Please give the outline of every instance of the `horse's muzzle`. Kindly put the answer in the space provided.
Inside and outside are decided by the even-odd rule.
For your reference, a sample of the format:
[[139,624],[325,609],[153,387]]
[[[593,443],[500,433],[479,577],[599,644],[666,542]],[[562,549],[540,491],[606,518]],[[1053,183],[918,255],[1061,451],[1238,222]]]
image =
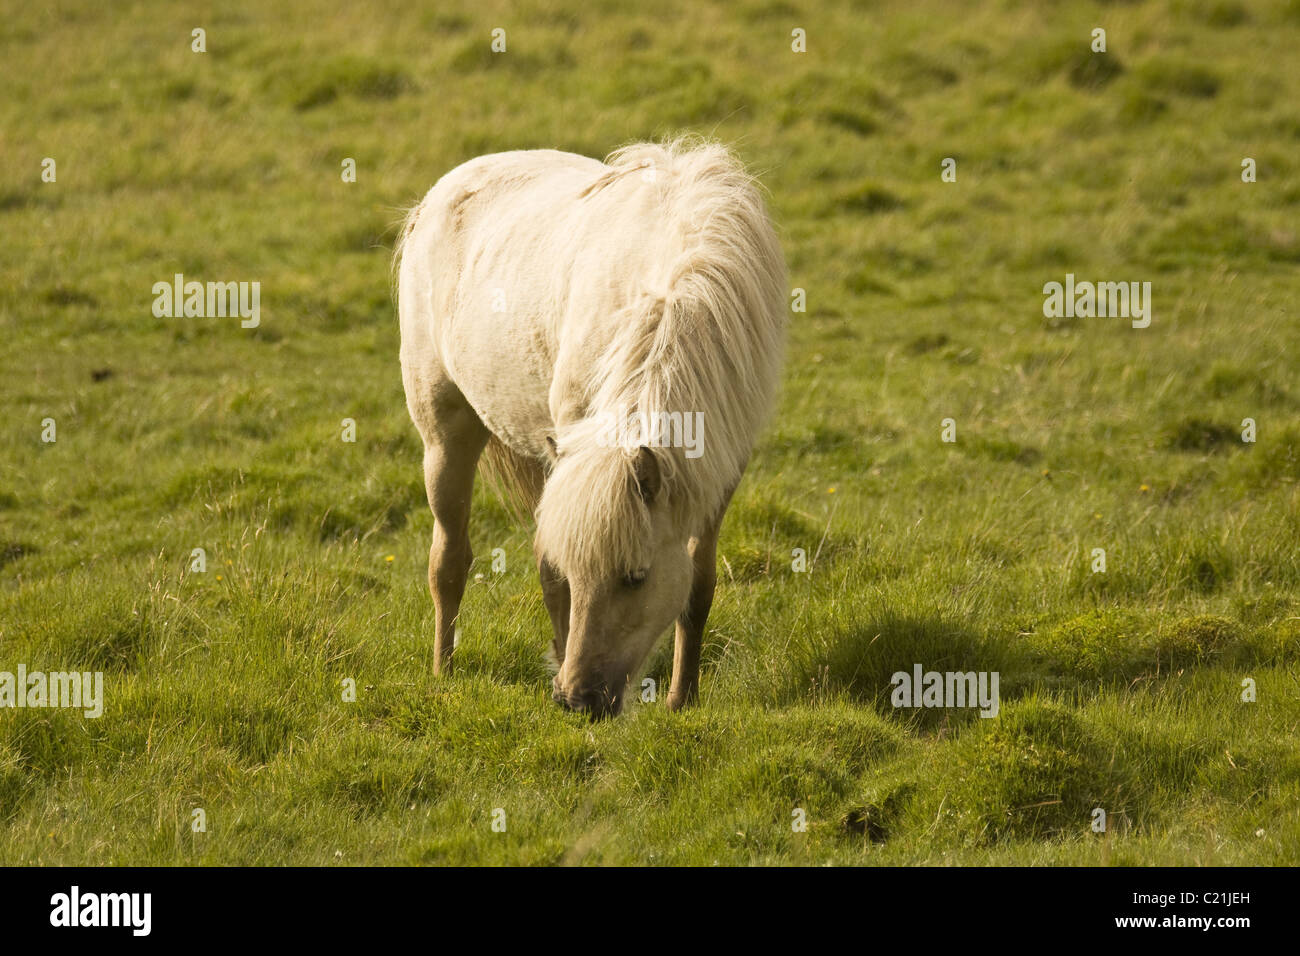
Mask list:
[[621,710],[621,699],[610,694],[607,689],[599,688],[564,693],[554,687],[552,696],[554,701],[570,711],[587,714],[593,721],[616,716]]

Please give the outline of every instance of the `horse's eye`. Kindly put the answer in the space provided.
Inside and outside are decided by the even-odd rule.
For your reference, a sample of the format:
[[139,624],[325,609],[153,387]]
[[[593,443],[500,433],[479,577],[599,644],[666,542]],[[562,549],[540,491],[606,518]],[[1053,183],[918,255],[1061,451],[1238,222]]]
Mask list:
[[629,572],[623,576],[622,581],[623,586],[629,588],[639,588],[644,582],[647,575],[646,569],[638,569]]

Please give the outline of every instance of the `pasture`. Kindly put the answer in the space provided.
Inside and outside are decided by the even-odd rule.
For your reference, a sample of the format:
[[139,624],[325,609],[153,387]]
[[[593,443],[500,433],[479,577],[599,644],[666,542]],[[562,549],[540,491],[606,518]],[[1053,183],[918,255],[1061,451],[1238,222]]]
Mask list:
[[[0,46],[0,669],[103,671],[105,712],[0,707],[0,864],[1295,864],[1300,861],[1300,316],[1300,2],[1189,0],[1065,4],[856,2],[472,3],[121,5],[4,3]],[[490,151],[551,146],[601,158],[620,144],[685,132],[728,142],[763,182],[804,311],[793,311],[780,400],[724,523],[697,708],[665,711],[671,642],[650,656],[659,698],[595,725],[552,704],[545,651],[551,639],[526,528],[478,484],[471,532],[476,558],[459,623],[455,674],[435,679],[421,446],[403,402],[389,264],[401,212],[457,163]],[[1001,712],[891,706],[891,674],[924,670],[999,673]],[[154,283],[188,280],[260,283],[260,320],[154,315]],[[1044,314],[1045,283],[1150,282],[1151,321]]]

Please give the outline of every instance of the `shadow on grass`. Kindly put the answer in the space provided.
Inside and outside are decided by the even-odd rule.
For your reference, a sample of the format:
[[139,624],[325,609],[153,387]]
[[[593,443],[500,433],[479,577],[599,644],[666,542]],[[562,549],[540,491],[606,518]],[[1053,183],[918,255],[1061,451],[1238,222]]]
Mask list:
[[911,678],[917,664],[926,672],[999,672],[1000,694],[1019,693],[1023,686],[1021,658],[1009,645],[992,639],[943,614],[921,615],[883,611],[862,621],[843,626],[822,639],[812,636],[795,648],[789,672],[793,675],[787,693],[792,697],[844,695],[847,699],[870,705],[885,717],[905,721],[913,728],[924,731],[944,730],[978,719],[978,707],[894,707],[892,699],[896,685],[892,677],[900,672]]

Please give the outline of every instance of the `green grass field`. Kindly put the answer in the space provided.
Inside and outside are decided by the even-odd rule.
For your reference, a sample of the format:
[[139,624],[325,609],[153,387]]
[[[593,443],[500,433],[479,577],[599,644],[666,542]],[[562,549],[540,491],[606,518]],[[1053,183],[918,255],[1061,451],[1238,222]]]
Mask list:
[[[266,5],[242,0],[192,13],[175,4],[60,3],[57,11],[9,0],[0,32],[0,670],[103,670],[106,713],[0,708],[0,864],[1294,864],[1300,861],[1300,316],[1300,3],[1185,0],[1120,3],[663,3],[474,3],[435,12],[404,3]],[[731,143],[763,180],[806,313],[794,313],[781,401],[725,522],[698,709],[677,714],[636,702],[622,718],[593,725],[550,702],[549,626],[531,560],[531,535],[480,487],[472,532],[477,557],[461,620],[456,674],[435,680],[420,443],[403,404],[388,262],[400,213],[455,164],[488,151],[551,146],[599,156],[626,142],[693,131]],[[889,675],[913,668],[999,672],[1002,712],[893,709]],[[1044,318],[1042,286],[1069,273],[1084,281],[1151,281],[1153,320]],[[190,279],[261,282],[261,320],[153,317],[151,286],[180,272]],[[652,655],[648,675],[667,687],[671,647]],[[492,29],[506,29],[507,52],[490,51]],[[1089,50],[1096,27],[1107,30],[1107,53]],[[807,53],[792,53],[792,29],[806,30]]]

